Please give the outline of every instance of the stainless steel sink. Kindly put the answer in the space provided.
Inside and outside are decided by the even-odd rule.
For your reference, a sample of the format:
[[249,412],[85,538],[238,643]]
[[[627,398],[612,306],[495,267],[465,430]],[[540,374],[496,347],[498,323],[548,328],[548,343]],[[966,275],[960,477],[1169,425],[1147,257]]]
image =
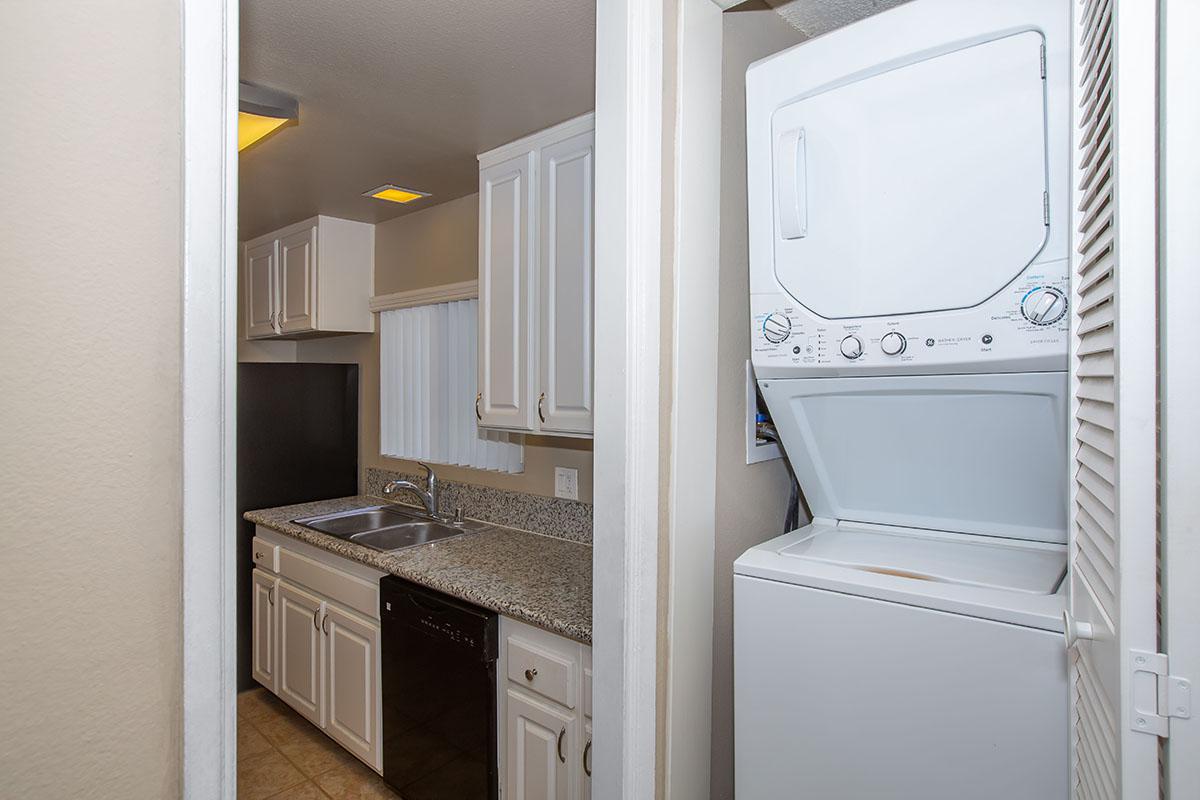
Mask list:
[[419,512],[390,506],[375,506],[330,514],[294,519],[294,523],[377,550],[388,552],[455,537],[486,528],[486,524],[473,521],[445,523],[427,517]]

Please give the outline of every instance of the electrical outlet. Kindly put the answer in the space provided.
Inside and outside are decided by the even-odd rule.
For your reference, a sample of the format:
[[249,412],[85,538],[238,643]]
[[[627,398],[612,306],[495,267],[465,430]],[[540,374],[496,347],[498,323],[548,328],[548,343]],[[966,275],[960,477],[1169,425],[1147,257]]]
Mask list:
[[555,497],[573,500],[578,500],[578,470],[573,468],[555,467]]

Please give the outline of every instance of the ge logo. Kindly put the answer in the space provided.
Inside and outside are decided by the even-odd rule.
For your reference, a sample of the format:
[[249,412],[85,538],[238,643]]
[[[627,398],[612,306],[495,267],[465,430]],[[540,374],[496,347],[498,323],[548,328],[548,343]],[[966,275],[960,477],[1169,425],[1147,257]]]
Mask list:
[[925,341],[925,345],[928,347],[933,347],[936,341],[932,338],[927,338]]

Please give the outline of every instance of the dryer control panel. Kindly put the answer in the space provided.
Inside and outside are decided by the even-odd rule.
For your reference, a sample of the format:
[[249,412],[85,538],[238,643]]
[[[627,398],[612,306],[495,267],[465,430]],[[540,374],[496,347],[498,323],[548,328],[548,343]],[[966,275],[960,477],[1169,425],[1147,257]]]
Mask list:
[[823,319],[782,291],[751,295],[751,345],[753,362],[759,378],[793,376],[911,374],[1062,370],[1067,369],[1069,293],[1065,260],[1033,266],[1005,288],[975,308],[857,319]]

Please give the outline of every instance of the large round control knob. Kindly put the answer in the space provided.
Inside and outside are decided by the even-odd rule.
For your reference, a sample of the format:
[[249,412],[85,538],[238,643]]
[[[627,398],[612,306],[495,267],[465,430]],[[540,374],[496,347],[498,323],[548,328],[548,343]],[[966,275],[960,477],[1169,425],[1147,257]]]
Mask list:
[[1025,318],[1036,325],[1050,325],[1060,320],[1065,315],[1067,308],[1067,302],[1063,293],[1057,289],[1050,287],[1039,287],[1026,294],[1021,303],[1021,311]]
[[857,336],[849,335],[844,338],[840,344],[840,352],[847,359],[854,360],[860,357],[863,352],[862,342]]
[[764,320],[762,328],[764,337],[773,344],[780,344],[788,339],[792,330],[791,319],[784,314],[775,312],[768,315]]
[[886,355],[895,356],[903,353],[906,348],[906,338],[898,332],[893,331],[884,335],[881,339],[880,344],[881,348]]

